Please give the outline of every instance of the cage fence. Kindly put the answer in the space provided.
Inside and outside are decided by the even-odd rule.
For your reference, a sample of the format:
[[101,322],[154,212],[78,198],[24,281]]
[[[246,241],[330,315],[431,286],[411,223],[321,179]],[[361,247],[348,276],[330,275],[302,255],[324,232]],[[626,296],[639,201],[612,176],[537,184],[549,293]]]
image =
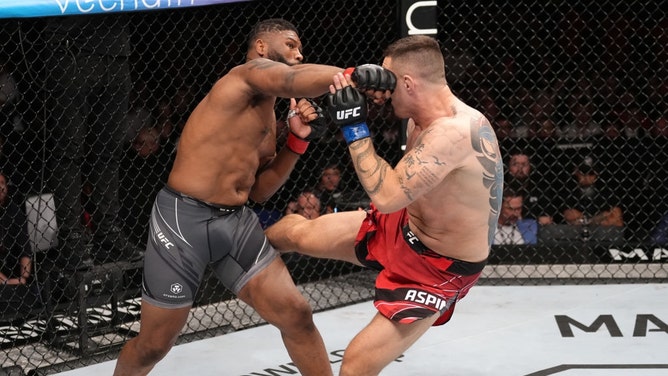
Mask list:
[[[394,1],[333,1],[321,2],[271,1],[234,3],[172,10],[79,16],[2,19],[0,23],[0,162],[8,193],[2,204],[2,274],[15,277],[25,255],[32,261],[28,284],[0,287],[0,369],[33,374],[47,374],[115,358],[121,345],[138,332],[142,262],[108,249],[108,243],[121,244],[130,253],[145,246],[152,200],[165,183],[188,115],[220,76],[245,60],[248,33],[258,20],[283,17],[298,26],[306,62],[346,66],[381,62],[383,49],[401,36],[397,23],[401,10]],[[651,2],[633,1],[437,2],[437,36],[446,57],[446,79],[456,95],[482,112],[492,123],[503,152],[507,187],[522,195],[522,222],[536,223],[534,236],[497,234],[481,284],[634,283],[665,280],[668,276],[668,96],[668,22],[665,9]],[[248,202],[266,227],[279,218],[303,191],[315,190],[331,171],[341,179],[334,193],[321,197],[321,210],[355,210],[370,203],[357,180],[344,142],[332,126],[327,136],[312,145],[298,163],[285,186],[266,203]],[[317,312],[373,298],[374,273],[345,263],[290,254],[283,257],[300,289]],[[180,341],[189,341],[265,324],[253,310],[234,297],[209,271],[205,276]],[[386,107],[370,107],[369,124],[377,151],[393,165],[402,157],[402,122]],[[275,117],[285,120],[288,100],[278,99]],[[93,262],[71,257],[77,250],[93,255]],[[69,273],[62,263],[78,266]]]

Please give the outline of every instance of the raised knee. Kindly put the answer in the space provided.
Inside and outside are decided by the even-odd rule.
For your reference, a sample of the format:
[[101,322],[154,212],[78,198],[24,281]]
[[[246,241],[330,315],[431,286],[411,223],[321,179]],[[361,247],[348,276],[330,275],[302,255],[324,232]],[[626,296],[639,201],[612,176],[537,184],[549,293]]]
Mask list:
[[303,223],[306,223],[307,219],[298,214],[287,214],[280,221],[266,229],[265,234],[275,248],[281,252],[293,252],[300,244],[303,237],[302,230]]

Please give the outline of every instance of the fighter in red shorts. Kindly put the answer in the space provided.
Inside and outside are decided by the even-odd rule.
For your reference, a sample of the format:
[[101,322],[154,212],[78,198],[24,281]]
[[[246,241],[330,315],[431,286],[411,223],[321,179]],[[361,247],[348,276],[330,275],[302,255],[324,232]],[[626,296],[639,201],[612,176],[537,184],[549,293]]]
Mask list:
[[265,231],[269,240],[280,252],[295,251],[316,257],[344,260],[379,270],[376,285],[375,305],[379,311],[365,328],[355,336],[344,352],[340,376],[375,375],[407,349],[433,325],[443,324],[450,319],[455,305],[476,282],[486,262],[493,239],[502,198],[503,170],[497,139],[488,121],[480,112],[465,104],[453,94],[446,81],[443,55],[437,40],[427,36],[409,36],[395,42],[386,49],[382,68],[363,70],[370,76],[364,80],[378,83],[375,92],[368,92],[377,104],[383,103],[382,90],[391,90],[391,104],[397,117],[408,119],[406,153],[394,168],[376,154],[366,123],[366,97],[350,85],[351,81],[359,82],[359,77],[338,73],[327,98],[327,110],[347,141],[357,175],[373,204],[370,211],[353,211],[328,214],[309,221],[298,215],[288,215]]

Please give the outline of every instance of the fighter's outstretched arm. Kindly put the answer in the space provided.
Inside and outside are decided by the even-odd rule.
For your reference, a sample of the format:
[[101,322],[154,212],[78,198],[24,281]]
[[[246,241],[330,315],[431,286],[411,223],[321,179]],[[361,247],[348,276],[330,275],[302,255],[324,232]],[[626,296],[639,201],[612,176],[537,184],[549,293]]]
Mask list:
[[378,210],[382,212],[392,212],[405,207],[440,184],[451,171],[459,165],[457,149],[461,148],[460,142],[464,140],[454,134],[447,134],[443,127],[432,127],[418,136],[415,147],[405,154],[395,168],[377,154],[370,137],[370,134],[365,122],[366,116],[366,99],[349,85],[348,78],[338,73],[334,79],[334,84],[330,89],[330,94],[327,98],[328,110],[335,123],[340,126],[348,144],[354,166],[360,182]]
[[263,58],[254,59],[239,67],[242,71],[250,88],[261,94],[284,98],[317,97],[326,93],[331,82],[331,77],[344,69],[334,66],[317,64],[301,64],[293,66]]

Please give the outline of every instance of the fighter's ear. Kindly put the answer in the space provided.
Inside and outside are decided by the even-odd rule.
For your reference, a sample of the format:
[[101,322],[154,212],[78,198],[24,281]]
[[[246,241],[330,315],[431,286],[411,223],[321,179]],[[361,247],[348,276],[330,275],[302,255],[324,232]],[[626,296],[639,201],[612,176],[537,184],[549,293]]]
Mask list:
[[406,90],[410,92],[414,91],[415,86],[415,82],[413,78],[409,75],[403,75],[400,80],[400,84],[404,85]]
[[266,53],[267,45],[263,40],[258,38],[254,43],[254,49],[257,54],[261,57],[265,57]]

